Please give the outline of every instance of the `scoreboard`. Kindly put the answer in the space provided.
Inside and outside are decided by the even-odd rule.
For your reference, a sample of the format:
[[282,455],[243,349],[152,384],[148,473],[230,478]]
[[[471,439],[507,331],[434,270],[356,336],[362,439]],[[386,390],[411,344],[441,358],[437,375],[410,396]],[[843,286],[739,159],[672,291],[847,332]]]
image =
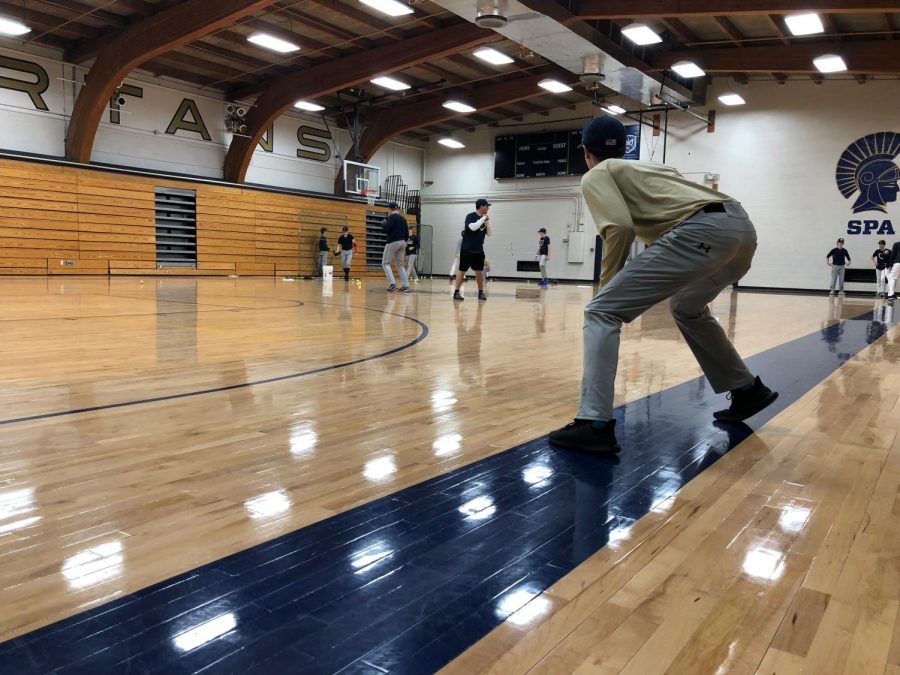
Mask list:
[[[570,176],[580,176],[588,170],[580,147],[582,130],[578,130],[559,131],[512,135],[500,135],[495,138],[494,169],[494,180]],[[639,133],[639,128],[626,127],[629,134],[629,147],[634,148],[631,136]]]

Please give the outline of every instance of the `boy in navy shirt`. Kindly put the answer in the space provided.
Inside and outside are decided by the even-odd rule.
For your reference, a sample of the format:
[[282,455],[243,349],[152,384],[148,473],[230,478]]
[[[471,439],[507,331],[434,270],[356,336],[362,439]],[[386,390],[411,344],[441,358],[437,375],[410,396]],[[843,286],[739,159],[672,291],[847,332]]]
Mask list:
[[844,288],[845,266],[851,262],[849,254],[844,248],[844,238],[839,238],[836,243],[836,248],[834,248],[826,255],[826,263],[832,268],[831,273],[831,283],[829,296],[834,296],[836,284],[838,287],[838,292],[842,297],[844,294]]

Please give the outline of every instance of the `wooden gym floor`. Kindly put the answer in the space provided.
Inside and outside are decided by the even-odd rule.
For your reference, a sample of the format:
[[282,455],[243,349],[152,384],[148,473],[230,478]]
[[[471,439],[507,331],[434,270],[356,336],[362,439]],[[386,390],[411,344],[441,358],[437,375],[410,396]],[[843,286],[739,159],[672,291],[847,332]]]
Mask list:
[[625,328],[617,389],[623,456],[613,459],[553,450],[543,437],[574,413],[580,379],[582,310],[591,287],[556,286],[533,298],[516,298],[517,284],[492,282],[488,302],[451,303],[446,280],[423,281],[412,296],[387,295],[382,282],[293,282],[273,279],[3,278],[0,286],[0,672],[260,672],[637,673],[900,673],[900,345],[889,307],[870,299],[723,293],[712,308],[756,373],[782,393],[777,406],[737,429],[711,425],[711,412],[727,402],[710,391],[663,305]]

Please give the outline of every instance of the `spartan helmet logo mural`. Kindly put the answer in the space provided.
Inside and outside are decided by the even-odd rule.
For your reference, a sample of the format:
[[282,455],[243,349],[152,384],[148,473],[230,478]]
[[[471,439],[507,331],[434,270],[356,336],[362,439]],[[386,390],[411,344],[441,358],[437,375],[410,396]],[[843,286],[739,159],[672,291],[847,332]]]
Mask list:
[[863,137],[851,144],[842,154],[837,165],[836,176],[837,186],[845,198],[849,198],[856,192],[860,193],[853,206],[853,213],[875,210],[887,213],[886,204],[898,200],[898,180],[900,180],[900,167],[892,161],[900,154],[900,134],[892,132],[880,132]]

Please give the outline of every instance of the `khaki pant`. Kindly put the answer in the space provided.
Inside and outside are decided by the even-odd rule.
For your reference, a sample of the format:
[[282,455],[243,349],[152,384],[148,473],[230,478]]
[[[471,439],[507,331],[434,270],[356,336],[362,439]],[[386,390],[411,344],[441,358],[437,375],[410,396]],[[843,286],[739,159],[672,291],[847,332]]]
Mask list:
[[749,269],[757,244],[756,230],[738,203],[725,203],[725,213],[699,212],[666,234],[635,258],[609,282],[585,309],[584,340],[584,370],[580,407],[576,417],[580,419],[611,420],[622,323],[631,321],[656,304],[668,298],[675,321],[714,390],[719,393],[753,383],[754,378],[732,345],[720,324],[713,318],[707,306],[724,288],[742,278]]

